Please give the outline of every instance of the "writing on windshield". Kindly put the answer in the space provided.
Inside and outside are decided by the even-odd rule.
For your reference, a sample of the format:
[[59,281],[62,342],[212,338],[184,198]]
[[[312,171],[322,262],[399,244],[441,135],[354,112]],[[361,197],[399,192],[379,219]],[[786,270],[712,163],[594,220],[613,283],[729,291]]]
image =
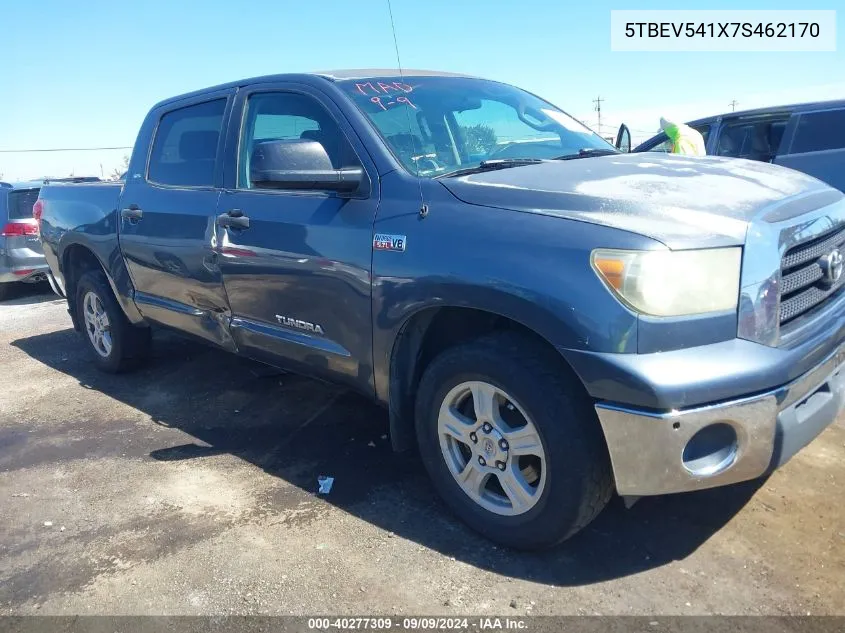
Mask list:
[[413,86],[397,81],[389,83],[369,81],[371,82],[359,83],[355,84],[356,89],[361,95],[368,96],[370,101],[379,106],[383,111],[397,105],[405,105],[417,110],[416,106],[405,94],[413,92]]
[[357,79],[338,82],[370,120],[390,149],[408,171],[417,175],[431,177],[476,166],[485,161],[504,159],[549,159],[589,149],[611,149],[610,145],[585,126],[544,100],[512,86],[487,80],[452,76],[406,76]]

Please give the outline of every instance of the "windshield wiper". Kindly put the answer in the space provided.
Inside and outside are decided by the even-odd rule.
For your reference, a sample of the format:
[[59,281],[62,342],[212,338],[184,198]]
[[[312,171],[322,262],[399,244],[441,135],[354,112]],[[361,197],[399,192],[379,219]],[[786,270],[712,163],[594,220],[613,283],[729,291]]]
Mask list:
[[509,159],[493,159],[482,161],[476,166],[472,167],[459,169],[437,176],[437,178],[446,177],[454,177],[514,167],[524,166],[546,162],[545,159],[531,158],[511,158]]
[[600,148],[582,148],[577,153],[564,155],[556,157],[554,160],[568,160],[600,156],[613,155],[621,153],[615,150]]

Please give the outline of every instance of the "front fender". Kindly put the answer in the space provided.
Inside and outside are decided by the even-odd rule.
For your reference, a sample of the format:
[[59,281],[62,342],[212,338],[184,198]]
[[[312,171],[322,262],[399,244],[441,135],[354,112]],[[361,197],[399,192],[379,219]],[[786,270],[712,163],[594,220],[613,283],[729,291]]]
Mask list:
[[[437,181],[412,179],[396,171],[383,179],[383,198],[375,225],[375,233],[405,237],[404,250],[377,249],[373,254],[373,307],[374,368],[377,398],[388,404],[391,359],[398,336],[414,316],[430,308],[447,307],[470,308],[501,316],[527,327],[556,347],[633,354],[637,349],[637,317],[610,294],[589,265],[593,248],[647,249],[663,247],[654,240],[612,228],[535,213],[527,213],[468,204],[456,199]],[[430,210],[427,215],[419,216],[419,185]]]

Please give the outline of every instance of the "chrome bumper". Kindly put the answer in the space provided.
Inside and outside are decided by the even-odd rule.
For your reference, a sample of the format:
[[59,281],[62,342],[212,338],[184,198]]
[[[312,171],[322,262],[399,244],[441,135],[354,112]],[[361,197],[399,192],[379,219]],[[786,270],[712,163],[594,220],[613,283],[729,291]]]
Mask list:
[[[792,383],[763,394],[693,409],[660,413],[633,410],[607,403],[598,403],[596,408],[609,449],[617,490],[620,495],[643,496],[698,490],[754,479],[782,465],[833,422],[845,404],[845,343],[824,361]],[[731,427],[735,434],[734,443],[715,453],[712,461],[685,461],[685,450],[698,432],[720,423]]]

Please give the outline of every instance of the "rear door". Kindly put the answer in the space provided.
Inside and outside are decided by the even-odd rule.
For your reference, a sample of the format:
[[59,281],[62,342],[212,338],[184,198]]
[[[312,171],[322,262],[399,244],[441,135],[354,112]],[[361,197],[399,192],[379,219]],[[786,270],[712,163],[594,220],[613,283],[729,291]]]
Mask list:
[[845,191],[845,108],[841,107],[837,108],[796,113],[787,141],[774,162],[806,173],[822,180],[842,191]]
[[227,90],[169,104],[150,115],[139,138],[151,139],[147,155],[133,156],[121,201],[118,221],[120,244],[135,290],[135,301],[142,314],[150,320],[186,331],[232,348],[225,327],[227,304],[215,252],[216,229],[214,218],[221,186],[223,136],[222,132],[235,90]]
[[[336,105],[321,92],[303,85],[273,83],[240,90],[227,135],[226,188],[219,199],[218,214],[236,213],[248,218],[249,228],[220,227],[217,247],[220,268],[233,316],[232,333],[241,351],[267,362],[349,383],[364,392],[372,392],[371,266],[374,218],[378,203],[378,174],[356,134]],[[250,181],[248,166],[253,147],[263,140],[305,138],[322,143],[335,168],[363,166],[370,180],[369,192],[351,199],[321,190],[298,191],[264,188]]]

